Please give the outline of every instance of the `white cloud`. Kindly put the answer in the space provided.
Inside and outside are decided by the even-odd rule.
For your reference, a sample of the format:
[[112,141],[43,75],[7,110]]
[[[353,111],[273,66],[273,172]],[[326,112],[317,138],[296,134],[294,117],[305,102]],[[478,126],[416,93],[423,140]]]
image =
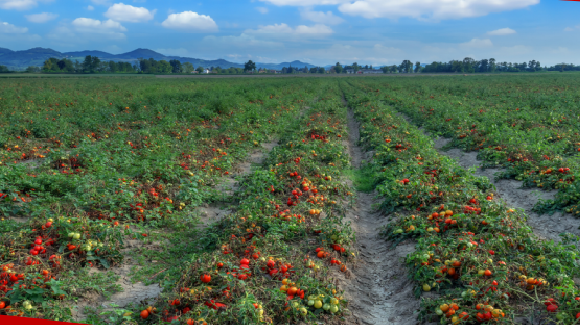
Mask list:
[[578,26],[571,27],[567,27],[563,30],[569,32],[571,31],[578,30],[580,29],[580,25],[576,25]]
[[461,43],[460,46],[466,48],[481,48],[492,47],[493,45],[491,41],[492,40],[486,39],[482,40],[478,39],[473,39],[468,42],[464,43]]
[[7,34],[22,34],[27,32],[29,30],[25,27],[18,27],[12,24],[10,24],[6,22],[1,22],[0,20],[0,33]]
[[29,22],[38,23],[44,23],[57,18],[59,16],[48,12],[44,12],[40,14],[29,15],[25,16],[26,18]]
[[245,31],[245,33],[252,34],[302,34],[300,35],[309,34],[313,35],[330,34],[334,31],[329,27],[325,25],[321,24],[317,24],[313,26],[308,26],[302,25],[298,26],[294,29],[283,22],[282,24],[278,24],[263,26],[259,26],[259,28],[255,30],[249,29]]
[[76,18],[71,24],[76,32],[87,34],[101,34],[111,39],[124,39],[126,34],[122,33],[128,30],[118,22],[112,20],[102,21],[92,19],[88,18]]
[[265,7],[256,7],[256,11],[257,10],[262,14],[267,14],[269,11],[269,9]]
[[283,6],[287,5],[292,6],[304,6],[327,5],[334,5],[344,3],[350,1],[348,0],[259,0],[263,2],[268,2],[274,4],[274,5]]
[[149,10],[143,7],[135,7],[130,5],[126,5],[122,3],[117,3],[108,8],[104,15],[106,17],[116,21],[133,22],[143,22],[148,21],[153,19],[156,12],[156,10]]
[[88,5],[87,10],[91,10],[90,11],[94,10],[94,7],[92,5]]
[[497,12],[525,8],[532,5],[538,4],[540,0],[448,0],[444,1],[422,0],[409,0],[405,1],[395,0],[361,0],[351,3],[347,3],[340,5],[339,10],[349,15],[360,16],[367,18],[386,18],[395,19],[403,17],[409,17],[417,19],[426,20],[459,19],[463,18],[484,16],[492,12]]
[[3,9],[9,9],[24,10],[29,9],[38,5],[38,2],[49,2],[53,0],[0,0],[0,8]]
[[397,19],[403,17],[407,17],[424,20],[461,19],[471,17],[478,17],[487,15],[492,12],[498,12],[525,8],[529,6],[538,4],[541,0],[447,0],[443,1],[431,0],[259,0],[281,6],[287,5],[296,6],[339,5],[339,10],[346,14],[354,16],[360,16],[371,19],[376,18],[382,18]]
[[299,34],[329,34],[333,33],[333,30],[329,27],[323,24],[317,24],[313,26],[309,26],[301,25],[296,27],[295,32]]
[[103,30],[125,31],[128,30],[118,22],[114,21],[110,19],[106,21],[101,21],[88,18],[76,18],[71,24],[79,30],[89,30],[87,31],[96,30],[94,31]]
[[331,25],[337,25],[345,21],[340,17],[334,16],[331,11],[326,12],[318,11],[310,11],[309,9],[301,10],[301,18],[312,21],[316,23],[326,24]]
[[191,32],[218,32],[218,27],[214,20],[209,16],[204,15],[200,15],[196,12],[190,11],[184,11],[184,12],[169,15],[168,17],[162,24],[163,27]]
[[499,29],[487,32],[488,35],[505,35],[512,34],[516,33],[516,31],[510,28],[501,28],[503,29]]

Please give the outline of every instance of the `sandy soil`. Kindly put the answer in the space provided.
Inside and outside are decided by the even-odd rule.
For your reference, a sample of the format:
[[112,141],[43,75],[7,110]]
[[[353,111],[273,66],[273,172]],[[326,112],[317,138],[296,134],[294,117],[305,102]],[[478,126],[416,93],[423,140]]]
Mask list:
[[[94,307],[102,306],[105,311],[113,309],[109,306],[113,304],[123,307],[127,306],[132,303],[138,303],[142,302],[150,304],[158,297],[163,289],[157,284],[146,286],[142,282],[132,283],[130,275],[131,268],[137,265],[132,263],[131,259],[127,257],[121,267],[114,267],[110,270],[121,277],[116,283],[123,289],[123,291],[113,294],[110,300],[106,300],[99,294],[92,292],[83,293],[80,297],[79,302],[73,312],[73,318],[77,321],[84,320],[87,316],[84,312],[85,306]],[[233,195],[234,191],[238,188],[238,183],[236,177],[247,175],[252,171],[252,167],[261,164],[266,154],[278,145],[278,140],[272,140],[271,142],[263,144],[261,148],[257,148],[250,155],[248,160],[236,166],[236,171],[217,186],[227,196]],[[195,213],[199,213],[202,221],[205,226],[220,220],[225,216],[232,212],[225,203],[211,205],[205,205],[195,209]],[[139,240],[126,240],[125,247],[121,252],[125,253],[137,247],[145,247],[151,249],[160,249],[160,243],[154,242],[146,244]],[[107,272],[104,270],[91,269],[91,273]]]
[[[477,167],[476,175],[487,177],[495,187],[495,196],[505,201],[508,206],[519,209],[523,209],[528,217],[528,224],[533,228],[535,233],[541,237],[548,239],[560,240],[559,234],[567,232],[580,235],[580,231],[578,228],[580,221],[572,215],[567,213],[557,212],[552,215],[534,213],[532,209],[540,199],[545,200],[554,199],[557,190],[545,191],[536,189],[522,188],[522,181],[508,180],[505,179],[494,181],[494,174],[500,170],[494,169],[480,170],[481,163],[477,158],[477,152],[464,152],[459,149],[452,149],[447,151],[441,151],[441,153],[457,160],[462,167],[468,169],[473,166]],[[451,141],[450,139],[439,138],[434,141],[438,150]]]
[[[129,275],[132,267],[136,266],[130,258],[126,257],[122,266],[112,268],[109,270],[121,277],[116,282],[123,290],[112,295],[110,300],[106,300],[103,296],[95,292],[85,292],[80,295],[78,303],[72,311],[73,317],[75,321],[81,321],[86,318],[85,307],[96,308],[100,306],[105,311],[110,311],[114,309],[109,305],[114,304],[120,307],[126,307],[132,303],[137,304],[141,302],[151,304],[155,301],[163,289],[157,284],[145,286],[142,282],[132,283]],[[121,251],[124,253],[138,247],[152,249],[159,249],[161,243],[157,242],[144,242],[139,240],[125,239],[125,248]],[[99,268],[92,268],[88,274],[104,273],[109,271]]]
[[[248,160],[236,166],[236,171],[230,174],[229,177],[224,178],[223,182],[219,184],[217,188],[226,196],[230,196],[234,194],[235,190],[239,187],[236,178],[242,176],[249,174],[252,170],[252,166],[260,165],[263,161],[265,157],[272,149],[278,145],[278,139],[275,139],[270,142],[262,144],[261,148],[254,150],[250,155]],[[222,204],[206,204],[195,209],[194,213],[198,213],[204,226],[206,226],[220,220],[232,212],[225,204],[221,203]]]
[[[413,282],[408,278],[409,272],[403,262],[405,257],[415,249],[415,243],[411,241],[400,243],[395,249],[391,249],[391,243],[379,238],[380,227],[390,222],[387,216],[375,210],[372,205],[378,202],[374,194],[356,192],[356,204],[348,211],[345,217],[346,221],[350,221],[352,227],[356,234],[356,242],[355,246],[357,253],[355,266],[351,269],[348,278],[343,275],[338,275],[340,285],[345,291],[345,297],[349,302],[349,308],[352,314],[346,320],[346,324],[395,324],[417,324],[416,313],[420,302],[413,296]],[[362,152],[361,148],[357,144],[360,138],[359,125],[355,120],[351,110],[348,117],[349,136],[347,144],[351,158],[353,168],[360,168],[362,159],[368,159],[370,155]]]
[[[580,221],[572,215],[567,213],[557,212],[552,215],[534,213],[532,209],[540,199],[545,200],[554,199],[557,190],[548,191],[526,188],[522,188],[522,181],[508,180],[504,179],[495,181],[493,176],[500,170],[496,169],[492,169],[480,170],[481,163],[477,158],[477,152],[465,152],[459,149],[453,149],[444,151],[440,150],[451,141],[451,139],[439,137],[434,140],[435,148],[442,154],[454,159],[463,167],[468,169],[474,166],[477,168],[476,175],[487,177],[495,187],[494,196],[504,201],[510,207],[518,209],[523,209],[528,217],[528,223],[533,229],[536,235],[544,239],[552,239],[555,241],[560,241],[559,233],[568,232],[576,235],[580,235]],[[409,123],[413,123],[410,119],[400,112],[398,115],[406,119]]]

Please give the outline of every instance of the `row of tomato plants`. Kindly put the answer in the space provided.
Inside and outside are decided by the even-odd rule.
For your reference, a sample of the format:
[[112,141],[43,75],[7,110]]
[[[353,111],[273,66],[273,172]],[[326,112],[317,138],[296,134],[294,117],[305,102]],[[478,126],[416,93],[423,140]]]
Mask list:
[[[478,151],[478,158],[482,160],[484,168],[504,168],[498,177],[524,181],[524,186],[559,190],[555,200],[541,203],[535,208],[539,211],[563,210],[576,215],[580,214],[580,191],[577,182],[580,171],[577,155],[580,150],[580,125],[576,112],[580,99],[577,91],[579,87],[578,80],[567,77],[542,76],[538,78],[523,79],[515,77],[498,79],[478,78],[466,82],[457,78],[449,78],[445,80],[427,80],[423,78],[411,80],[399,80],[395,83],[386,84],[382,81],[374,80],[365,82],[364,87],[370,90],[380,90],[385,102],[403,112],[428,130],[454,139],[450,145],[469,151]],[[563,80],[567,83],[564,88],[560,84]]]
[[578,251],[574,245],[539,240],[527,224],[525,214],[508,207],[502,202],[495,200],[488,180],[471,174],[459,166],[457,162],[440,154],[434,149],[432,140],[397,115],[397,111],[385,104],[375,89],[344,84],[347,99],[361,123],[361,140],[368,150],[374,150],[374,156],[368,167],[372,171],[378,193],[384,198],[382,208],[387,212],[399,211],[404,214],[385,228],[383,234],[395,244],[410,237],[417,240],[416,251],[406,257],[406,262],[410,270],[410,277],[416,281],[416,295],[420,297],[422,292],[436,291],[435,297],[421,299],[420,320],[456,324],[463,323],[472,324],[489,322],[502,323],[518,322],[518,317],[541,317],[560,324],[575,323],[580,316],[580,291],[573,279],[578,276],[577,259]]
[[[104,135],[98,136],[88,130],[76,139],[81,143],[75,148],[52,148],[38,164],[37,168],[31,170],[28,164],[29,156],[12,162],[6,159],[0,169],[0,210],[4,216],[24,215],[29,216],[46,215],[45,208],[56,203],[67,209],[80,206],[93,217],[142,220],[160,218],[164,214],[183,207],[172,202],[176,201],[196,205],[211,198],[214,193],[199,189],[215,183],[215,178],[230,173],[234,162],[247,155],[248,150],[262,142],[279,127],[279,121],[288,118],[303,102],[305,98],[297,94],[306,90],[306,84],[294,85],[290,94],[282,83],[274,94],[261,93],[266,104],[260,105],[247,103],[240,94],[249,85],[239,85],[231,90],[233,94],[226,101],[237,100],[237,106],[226,107],[211,119],[201,121],[190,116],[183,119],[179,112],[186,110],[195,112],[198,99],[195,92],[191,97],[194,103],[189,103],[185,94],[168,96],[159,95],[150,110],[163,112],[164,117],[157,121],[150,116],[143,117],[139,112],[128,114],[144,124],[122,127],[102,125]],[[60,112],[70,116],[75,114],[75,108],[69,108]],[[81,118],[92,118],[95,112],[83,112]],[[219,84],[209,89],[219,94],[219,89],[224,86]],[[99,113],[107,112],[106,104]],[[32,139],[21,139],[24,144]],[[8,153],[9,147],[0,152]],[[152,122],[143,122],[150,117]]]
[[188,324],[253,324],[309,321],[338,317],[346,312],[347,304],[341,292],[331,280],[332,272],[348,272],[346,264],[353,256],[348,247],[353,238],[350,228],[342,223],[340,212],[344,207],[342,201],[352,194],[338,180],[343,170],[350,165],[341,140],[346,131],[345,124],[346,111],[340,101],[337,86],[329,83],[316,105],[304,112],[303,117],[297,117],[281,136],[278,146],[273,149],[261,168],[241,180],[241,186],[236,195],[239,199],[233,213],[211,227],[208,232],[219,233],[215,251],[198,256],[183,266],[183,276],[174,289],[153,305],[139,310],[139,324],[155,324],[161,321],[175,321]]
[[[223,118],[203,122],[212,126],[223,123],[229,126],[199,135],[185,143],[174,140],[158,144],[157,151],[138,148],[122,139],[129,131],[120,130],[97,141],[89,141],[62,157],[62,153],[49,154],[45,162],[36,170],[27,170],[21,162],[3,164],[0,168],[1,205],[4,216],[21,214],[35,217],[25,224],[17,224],[10,220],[2,220],[0,231],[0,268],[0,299],[4,307],[0,309],[0,314],[50,317],[50,304],[55,300],[70,300],[70,293],[62,288],[67,272],[87,266],[108,266],[122,264],[123,256],[120,252],[126,238],[147,236],[146,232],[136,232],[128,226],[136,221],[149,226],[159,226],[185,218],[202,202],[215,198],[210,186],[228,173],[232,166],[246,157],[248,151],[266,141],[268,135],[286,127],[291,116],[297,113],[303,102],[303,96],[279,90],[279,98],[263,93],[264,98],[274,101],[263,107],[253,108],[241,103],[242,109]],[[166,158],[161,175],[152,179],[139,173],[130,173],[108,163],[109,155],[101,154],[111,149],[113,142],[118,144],[113,158],[133,165],[141,164],[143,170],[147,170],[146,162],[156,157]],[[181,146],[190,148],[192,154],[198,150],[202,151],[207,161],[194,168],[197,156],[185,155]],[[83,173],[67,173],[66,164],[83,164]],[[145,132],[155,133],[155,126]],[[222,166],[227,171],[221,171],[216,165]]]

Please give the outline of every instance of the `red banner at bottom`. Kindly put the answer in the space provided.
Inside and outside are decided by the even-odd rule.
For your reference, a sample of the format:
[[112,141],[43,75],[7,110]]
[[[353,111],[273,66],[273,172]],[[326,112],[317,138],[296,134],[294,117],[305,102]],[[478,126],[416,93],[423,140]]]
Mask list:
[[64,325],[68,324],[73,325],[80,325],[78,324],[52,321],[41,319],[31,318],[12,316],[4,316],[0,315],[0,324],[5,325]]

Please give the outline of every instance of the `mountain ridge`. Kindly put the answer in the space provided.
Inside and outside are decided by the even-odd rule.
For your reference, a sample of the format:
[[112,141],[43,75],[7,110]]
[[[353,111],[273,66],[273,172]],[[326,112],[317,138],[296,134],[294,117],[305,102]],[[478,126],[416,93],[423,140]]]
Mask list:
[[[172,60],[176,59],[182,62],[191,62],[194,67],[201,67],[206,68],[215,67],[228,68],[233,67],[240,68],[244,68],[244,63],[239,63],[233,62],[223,59],[208,60],[195,58],[175,56],[168,56],[149,49],[139,48],[129,52],[118,54],[112,54],[107,52],[96,50],[89,50],[65,52],[61,52],[48,48],[44,48],[38,47],[26,50],[15,51],[5,48],[0,48],[0,64],[14,70],[23,70],[30,66],[42,67],[45,60],[52,57],[60,59],[66,58],[81,61],[88,55],[99,57],[99,59],[107,61],[136,61],[140,58],[147,59],[152,58],[156,60]],[[280,70],[284,67],[290,66],[300,68],[306,67],[310,68],[316,66],[297,60],[289,62],[273,63],[266,63],[256,62],[256,67],[260,68]]]

